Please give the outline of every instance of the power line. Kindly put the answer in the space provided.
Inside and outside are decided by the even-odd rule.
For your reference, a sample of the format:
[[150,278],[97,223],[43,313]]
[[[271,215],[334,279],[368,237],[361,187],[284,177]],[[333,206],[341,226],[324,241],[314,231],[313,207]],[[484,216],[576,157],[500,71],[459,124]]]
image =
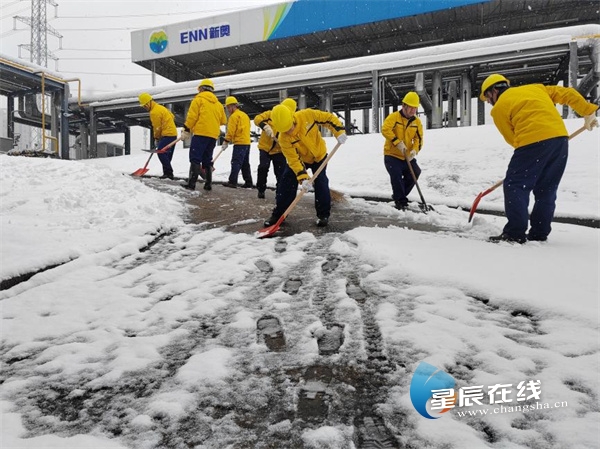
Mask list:
[[2,20],[6,19],[11,18],[15,15],[17,15],[22,12],[27,11],[31,8],[28,7],[24,7],[26,8],[22,8],[12,13],[9,13],[0,17]]
[[[108,15],[104,16],[98,15],[94,15],[93,17],[87,16],[58,16],[55,18],[62,19],[86,19],[109,18],[125,19],[139,17],[157,17],[157,13],[152,14],[139,14],[117,15]],[[223,8],[210,10],[179,12],[175,12],[169,13],[161,12],[159,16],[189,15],[192,14],[203,14],[215,12],[216,13],[225,13],[233,11],[244,10],[249,8],[239,7],[231,7],[229,8]]]
[[60,27],[61,32],[78,31],[92,32],[105,31],[127,31],[136,30],[140,28],[134,27],[129,27],[107,28],[98,28],[94,29],[86,28],[68,28]]
[[[157,17],[156,13],[152,14],[142,14],[120,15],[109,15],[101,16],[103,15],[87,16],[57,16],[56,19],[92,19],[105,18],[126,19],[140,17]],[[190,12],[162,13],[159,15],[162,16],[184,15],[193,14],[198,14],[206,12],[204,11],[192,11]]]
[[112,52],[110,53],[117,52],[129,52],[132,50],[128,49],[124,49],[126,50],[120,49],[115,50],[111,49],[96,49],[76,48],[78,49],[72,48],[64,48],[64,47],[60,49],[55,50],[57,51],[55,52],[62,51],[82,51],[103,52]]
[[120,73],[113,72],[105,73],[94,72],[74,71],[68,71],[60,70],[59,74],[60,73],[75,74],[82,74],[100,76],[109,76],[113,75],[118,76],[141,76],[148,77],[151,75],[149,74],[142,74]]
[[111,58],[103,57],[61,57],[58,59],[63,60],[130,60],[130,58],[128,57],[115,57]]

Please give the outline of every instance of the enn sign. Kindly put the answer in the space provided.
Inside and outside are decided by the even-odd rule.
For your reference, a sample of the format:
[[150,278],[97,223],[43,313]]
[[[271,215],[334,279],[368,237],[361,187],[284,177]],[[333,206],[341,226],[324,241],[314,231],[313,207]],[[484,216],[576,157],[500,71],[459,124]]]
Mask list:
[[187,30],[180,32],[180,43],[185,44],[211,39],[217,39],[223,37],[227,37],[231,35],[231,29],[229,24],[223,24],[223,25],[200,28],[192,30]]

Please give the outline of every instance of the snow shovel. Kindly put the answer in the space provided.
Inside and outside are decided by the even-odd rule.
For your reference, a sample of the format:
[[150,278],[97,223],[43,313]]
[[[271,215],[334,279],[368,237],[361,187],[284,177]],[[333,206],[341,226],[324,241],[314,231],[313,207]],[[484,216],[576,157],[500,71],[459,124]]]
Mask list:
[[[306,192],[304,190],[300,190],[295,199],[281,216],[278,221],[274,224],[259,231],[257,237],[260,238],[270,237],[276,233],[285,219],[289,214],[295,208],[297,204]],[[326,166],[335,153],[337,151],[341,144],[337,143],[325,160],[309,180],[309,183],[312,185],[314,181],[321,172]]]
[[486,190],[479,193],[475,199],[472,205],[470,210],[468,222],[470,223],[471,222],[480,201],[483,197],[492,192],[503,184],[504,180],[505,179],[502,179]]
[[[503,184],[504,179],[502,179],[486,190],[479,193],[472,204],[469,215],[468,222],[470,223],[477,209],[478,205],[482,198],[495,190]],[[569,136],[569,140],[575,137],[585,130],[585,127],[581,127],[574,132]]]
[[150,170],[147,167],[150,161],[154,154],[163,153],[173,146],[182,139],[181,138],[180,136],[179,138],[167,145],[161,149],[151,153],[144,167],[137,170],[132,173],[131,176],[141,177],[142,176]]
[[[211,163],[211,167],[214,172],[214,164],[215,162],[224,151],[222,148],[212,160]],[[199,173],[200,176],[204,181],[205,177],[205,169],[202,167],[201,166]]]
[[[346,201],[343,193],[334,189],[330,189],[330,196],[332,201],[336,203],[340,203]],[[277,143],[278,143],[278,139],[274,137],[273,136],[273,141]]]
[[427,213],[429,211],[434,211],[434,208],[430,205],[427,204],[422,193],[420,188],[418,184],[417,178],[411,163],[410,161],[406,161],[409,168],[412,177],[415,183],[415,185],[418,191],[421,201],[419,204],[419,207],[423,213]]

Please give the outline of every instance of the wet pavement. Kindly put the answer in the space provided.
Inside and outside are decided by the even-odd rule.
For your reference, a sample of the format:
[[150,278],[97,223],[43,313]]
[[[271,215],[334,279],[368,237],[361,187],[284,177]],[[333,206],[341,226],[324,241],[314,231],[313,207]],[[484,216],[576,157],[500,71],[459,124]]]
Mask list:
[[[263,223],[270,216],[275,204],[275,190],[267,189],[265,199],[257,198],[257,189],[224,187],[221,183],[214,183],[211,191],[203,191],[203,183],[198,182],[196,190],[191,192],[182,188],[180,194],[186,198],[187,203],[191,206],[186,220],[190,223],[205,224],[208,228],[223,227],[229,232],[253,234],[264,228]],[[314,193],[308,192],[299,202],[274,236],[288,236],[303,232],[310,232],[317,236],[333,232],[345,232],[358,227],[374,227],[403,226],[412,229],[434,232],[442,230],[428,223],[404,222],[396,216],[377,215],[353,208],[351,199],[341,195],[332,195],[332,207],[329,225],[325,227],[316,227],[316,213],[314,207]],[[154,178],[146,180],[149,186],[173,194],[172,186],[181,184],[181,181],[165,181]]]

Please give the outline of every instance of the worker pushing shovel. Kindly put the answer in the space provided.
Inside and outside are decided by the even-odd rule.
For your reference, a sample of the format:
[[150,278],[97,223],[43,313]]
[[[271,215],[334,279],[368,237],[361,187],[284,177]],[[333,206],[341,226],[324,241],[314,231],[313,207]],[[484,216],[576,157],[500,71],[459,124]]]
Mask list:
[[[328,226],[331,207],[331,194],[329,188],[329,182],[326,172],[326,165],[329,161],[339,146],[346,142],[347,138],[344,127],[336,116],[329,112],[312,109],[306,109],[294,112],[284,104],[279,104],[273,108],[271,115],[272,126],[275,132],[279,132],[279,143],[286,158],[287,164],[277,185],[276,200],[276,205],[270,218],[264,222],[264,226],[271,230],[263,230],[258,237],[264,237],[272,235],[276,231],[303,194],[312,186],[315,191],[315,208],[317,216],[316,225],[320,227]],[[319,129],[319,124],[331,130],[339,143],[327,158],[326,145]],[[299,183],[302,191],[300,195],[296,196]],[[309,179],[308,168],[313,172],[313,177]]]
[[[491,114],[496,126],[508,144],[515,148],[503,184],[505,212],[508,221],[500,235],[490,237],[488,241],[495,242],[503,241],[522,244],[528,241],[546,241],[551,231],[551,223],[554,215],[557,190],[567,163],[569,139],[565,125],[555,105],[566,104],[584,119],[584,128],[590,131],[599,124],[595,115],[599,106],[589,102],[577,91],[571,87],[551,86],[536,84],[511,87],[508,79],[500,74],[492,74],[485,79],[480,90],[480,100],[489,102],[492,106]],[[528,212],[529,198],[532,191],[535,201],[530,217]]]

